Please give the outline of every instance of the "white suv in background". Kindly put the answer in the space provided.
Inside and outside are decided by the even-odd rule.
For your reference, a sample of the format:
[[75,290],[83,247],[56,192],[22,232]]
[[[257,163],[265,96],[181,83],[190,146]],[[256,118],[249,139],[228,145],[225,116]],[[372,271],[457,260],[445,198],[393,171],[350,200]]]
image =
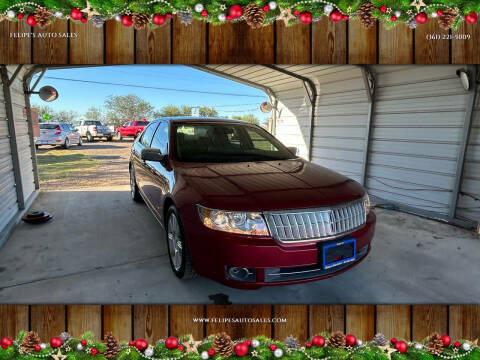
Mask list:
[[101,121],[95,120],[81,120],[76,122],[75,123],[75,129],[80,133],[82,137],[86,137],[89,142],[93,141],[95,138],[99,138],[106,137],[107,141],[111,141],[113,137],[112,131],[109,127],[102,125]]

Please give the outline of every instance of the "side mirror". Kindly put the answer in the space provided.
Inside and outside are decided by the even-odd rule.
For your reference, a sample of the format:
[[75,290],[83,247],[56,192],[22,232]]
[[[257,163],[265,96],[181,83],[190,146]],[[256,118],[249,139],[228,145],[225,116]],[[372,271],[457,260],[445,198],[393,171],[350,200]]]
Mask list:
[[295,155],[299,154],[298,153],[298,148],[296,147],[288,147],[289,150]]
[[141,159],[145,161],[155,161],[160,162],[164,161],[167,157],[167,155],[163,155],[159,149],[151,148],[146,148],[141,151]]

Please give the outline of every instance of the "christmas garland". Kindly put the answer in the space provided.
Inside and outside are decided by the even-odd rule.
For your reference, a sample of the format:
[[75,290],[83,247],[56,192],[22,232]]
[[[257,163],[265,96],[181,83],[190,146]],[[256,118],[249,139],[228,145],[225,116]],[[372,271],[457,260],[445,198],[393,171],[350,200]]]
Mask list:
[[0,20],[18,21],[24,19],[31,26],[44,27],[58,18],[67,18],[71,20],[86,23],[89,19],[94,26],[101,27],[106,20],[113,18],[128,27],[132,26],[139,30],[149,26],[154,28],[162,25],[175,13],[184,25],[191,24],[195,18],[215,24],[230,22],[246,21],[252,28],[259,28],[280,19],[287,25],[298,23],[308,24],[327,16],[331,22],[341,22],[349,19],[358,20],[367,28],[373,25],[376,19],[384,23],[386,28],[392,28],[402,22],[413,28],[428,21],[437,21],[442,29],[457,29],[462,20],[472,24],[477,21],[480,10],[480,1],[476,0],[313,0],[138,0],[131,1],[124,0],[0,0]]
[[74,338],[65,332],[57,337],[53,337],[48,344],[42,343],[38,334],[33,331],[26,332],[21,331],[16,340],[6,337],[1,339],[0,360],[36,360],[40,359],[67,360],[237,360],[326,360],[449,360],[457,359],[472,360],[480,360],[480,350],[475,342],[462,340],[452,343],[450,336],[434,333],[421,342],[409,342],[393,338],[389,341],[381,334],[376,334],[372,341],[364,343],[351,334],[346,335],[339,331],[329,334],[324,333],[314,336],[303,346],[292,336],[286,338],[284,342],[273,340],[263,336],[234,341],[224,332],[213,335],[201,341],[195,341],[191,335],[178,338],[172,336],[158,341],[154,344],[149,344],[144,338],[128,342],[119,342],[112,333],[106,334],[103,342],[93,339],[92,333],[87,333],[79,338]]

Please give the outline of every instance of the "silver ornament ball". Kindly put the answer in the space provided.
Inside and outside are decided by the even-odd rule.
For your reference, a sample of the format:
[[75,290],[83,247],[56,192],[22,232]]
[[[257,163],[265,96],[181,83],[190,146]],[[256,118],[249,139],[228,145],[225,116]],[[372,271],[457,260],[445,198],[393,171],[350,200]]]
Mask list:
[[357,339],[357,344],[358,346],[362,346],[363,345],[363,341],[359,339]]
[[200,13],[201,12],[204,10],[204,5],[200,3],[197,3],[194,8],[196,12]]
[[16,17],[16,13],[12,10],[8,10],[10,11],[7,11],[7,17],[11,19],[15,18]]
[[471,349],[471,345],[470,344],[465,342],[465,343],[462,344],[462,346],[463,350],[468,351]]
[[153,356],[154,352],[154,349],[151,347],[147,347],[149,348],[145,349],[144,354],[146,357],[150,357]]
[[251,344],[253,348],[258,348],[256,347],[260,346],[260,341],[256,339],[255,339],[251,341]]
[[218,15],[218,20],[222,22],[226,21],[226,15],[222,13]]
[[277,3],[274,1],[270,1],[268,4],[268,5],[271,10],[275,10],[277,7]]
[[327,4],[326,6],[325,4],[324,11],[324,12],[328,14],[332,12],[333,10],[333,6],[331,4]]
[[279,358],[283,356],[283,350],[281,348],[277,348],[274,352],[274,356],[277,358]]
[[58,11],[54,13],[54,16],[57,18],[61,18],[63,17],[63,13],[59,11]]
[[46,349],[47,345],[45,343],[41,343],[40,345],[41,349]]
[[201,354],[201,358],[204,360],[205,360],[209,359],[209,355],[207,351],[203,351]]
[[394,14],[398,19],[401,15],[401,11],[398,10],[394,12]]
[[114,16],[114,18],[117,22],[121,22],[122,21],[122,17],[121,16],[117,14],[117,15]]
[[79,343],[76,348],[77,348],[78,352],[79,351],[83,350],[83,346]]
[[423,349],[423,345],[419,343],[416,343],[414,347],[415,347],[416,350],[421,350]]

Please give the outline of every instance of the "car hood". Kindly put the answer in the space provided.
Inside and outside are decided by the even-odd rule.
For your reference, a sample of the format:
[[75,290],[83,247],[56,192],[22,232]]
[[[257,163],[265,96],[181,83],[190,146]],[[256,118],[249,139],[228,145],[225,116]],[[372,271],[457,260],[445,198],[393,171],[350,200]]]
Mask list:
[[184,163],[176,165],[177,181],[196,193],[192,201],[210,208],[229,210],[263,211],[328,206],[358,199],[365,194],[363,187],[355,181],[329,169],[301,159],[290,160],[230,163],[188,164]]

